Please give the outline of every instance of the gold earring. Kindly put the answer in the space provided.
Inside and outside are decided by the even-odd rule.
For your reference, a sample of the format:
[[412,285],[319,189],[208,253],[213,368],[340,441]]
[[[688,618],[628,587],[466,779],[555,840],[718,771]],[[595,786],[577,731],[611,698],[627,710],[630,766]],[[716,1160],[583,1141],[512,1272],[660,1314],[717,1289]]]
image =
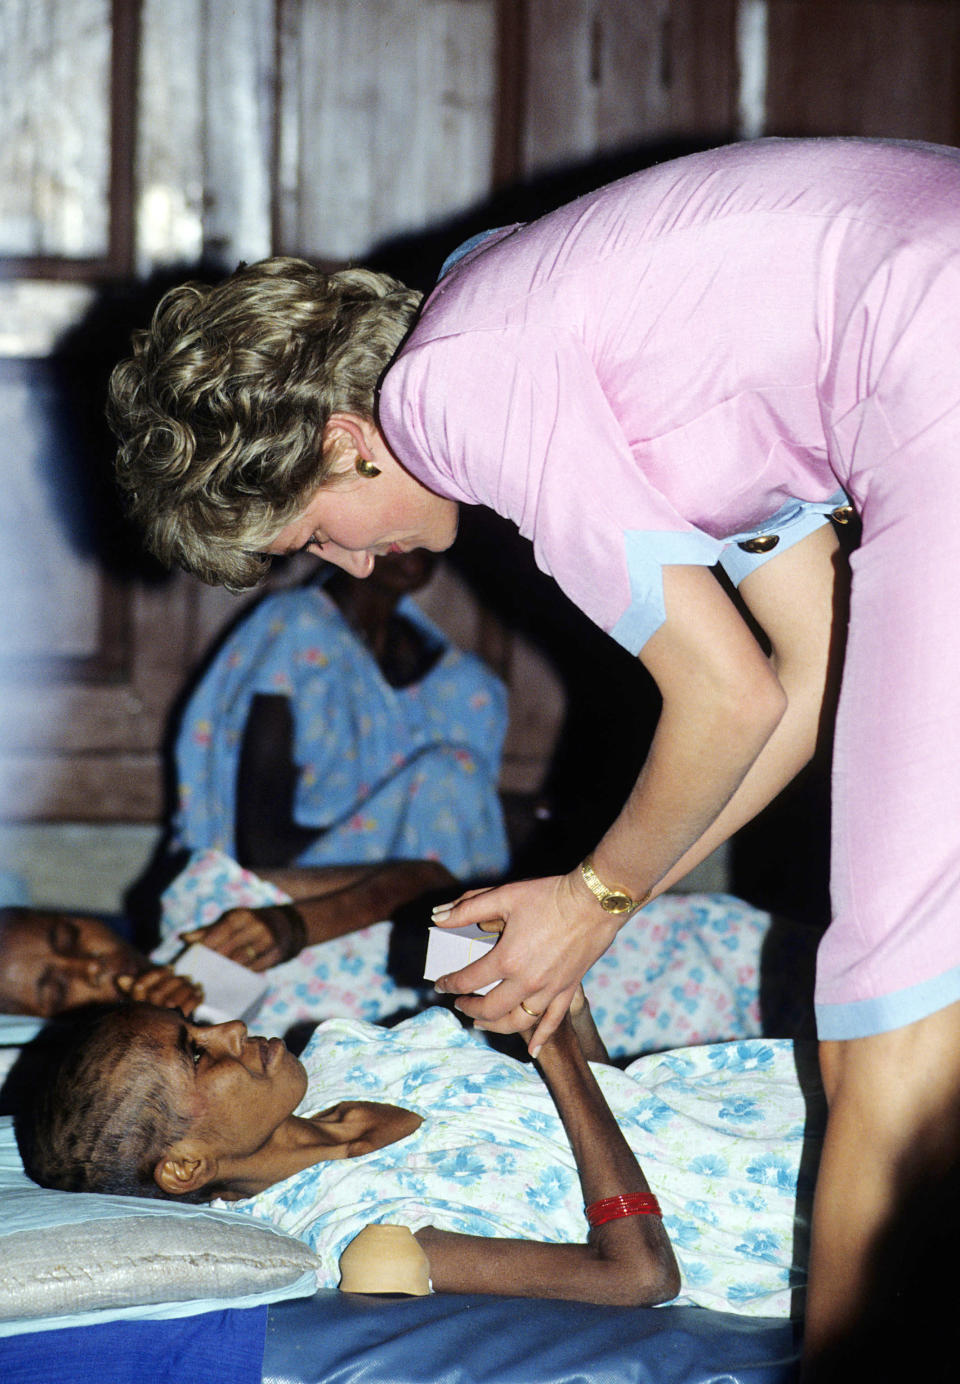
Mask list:
[[372,478],[381,474],[381,470],[370,460],[358,455],[355,462],[355,469],[359,475],[368,478]]

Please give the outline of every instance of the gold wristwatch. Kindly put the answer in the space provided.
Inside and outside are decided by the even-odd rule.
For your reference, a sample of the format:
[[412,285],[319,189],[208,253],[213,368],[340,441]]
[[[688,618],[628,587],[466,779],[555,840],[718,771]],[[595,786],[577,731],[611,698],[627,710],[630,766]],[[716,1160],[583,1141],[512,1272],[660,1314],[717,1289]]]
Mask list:
[[607,912],[613,914],[624,914],[639,908],[646,898],[635,899],[621,887],[608,888],[600,879],[594,870],[591,858],[587,857],[579,866],[585,884],[598,900],[602,908]]

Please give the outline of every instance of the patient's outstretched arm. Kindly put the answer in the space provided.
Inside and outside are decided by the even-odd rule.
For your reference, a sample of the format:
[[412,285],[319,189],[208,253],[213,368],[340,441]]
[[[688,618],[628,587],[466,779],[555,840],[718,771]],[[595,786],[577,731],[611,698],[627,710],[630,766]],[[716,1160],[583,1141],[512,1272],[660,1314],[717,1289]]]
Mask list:
[[[670,1300],[679,1292],[680,1276],[670,1241],[659,1216],[647,1214],[613,1219],[586,1234],[584,1244],[549,1244],[461,1235],[428,1227],[415,1235],[429,1258],[432,1283],[439,1291],[500,1293],[625,1305],[652,1305]],[[588,1065],[572,1022],[567,1018],[541,1050],[538,1065],[557,1106],[577,1162],[585,1204],[624,1194],[649,1194],[651,1190]]]

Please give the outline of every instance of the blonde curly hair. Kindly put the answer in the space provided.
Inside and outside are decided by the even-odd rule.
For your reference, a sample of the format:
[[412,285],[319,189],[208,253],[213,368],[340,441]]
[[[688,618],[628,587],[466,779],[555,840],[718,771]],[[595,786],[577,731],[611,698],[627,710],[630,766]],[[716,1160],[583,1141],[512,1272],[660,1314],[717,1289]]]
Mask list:
[[341,474],[336,456],[323,449],[324,427],[333,412],[348,412],[372,419],[378,381],[413,323],[422,296],[389,276],[358,268],[327,274],[303,259],[276,257],[239,269],[218,286],[187,282],[162,297],[149,328],[133,335],[133,355],[118,364],[111,375],[107,416],[119,443],[115,472],[130,514],[144,530],[148,549],[167,565],[180,565],[210,584],[242,590],[258,584],[270,563],[261,551],[304,510],[317,489]]

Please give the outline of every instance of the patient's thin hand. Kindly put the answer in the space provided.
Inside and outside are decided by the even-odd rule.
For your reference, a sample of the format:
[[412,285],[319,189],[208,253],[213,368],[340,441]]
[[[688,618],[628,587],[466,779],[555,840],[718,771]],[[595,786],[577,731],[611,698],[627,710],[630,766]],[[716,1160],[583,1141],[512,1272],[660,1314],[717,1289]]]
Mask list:
[[203,988],[188,977],[179,975],[167,966],[155,966],[138,975],[119,975],[116,980],[116,987],[126,999],[146,1002],[161,1008],[179,1009],[188,1018],[204,998]]

